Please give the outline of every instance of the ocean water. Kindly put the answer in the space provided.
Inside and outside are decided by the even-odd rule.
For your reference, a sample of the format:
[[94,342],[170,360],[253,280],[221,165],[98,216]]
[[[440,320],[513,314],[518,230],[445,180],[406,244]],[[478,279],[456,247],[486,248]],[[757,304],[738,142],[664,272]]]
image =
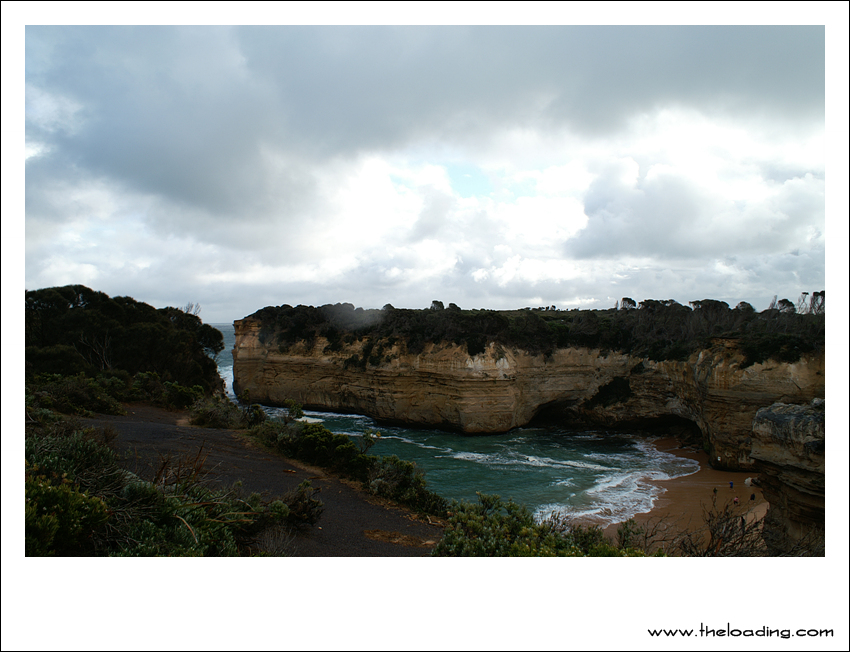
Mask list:
[[[518,428],[504,434],[471,436],[440,430],[380,426],[368,416],[306,411],[305,418],[321,423],[330,430],[358,438],[369,430],[379,431],[381,436],[370,452],[377,455],[394,455],[415,462],[424,472],[429,488],[447,498],[477,500],[476,492],[498,495],[525,505],[540,519],[556,512],[603,526],[628,519],[636,514],[648,511],[664,490],[651,482],[692,474],[698,470],[698,462],[657,451],[649,439],[633,434],[592,429],[578,430],[554,426]],[[232,324],[211,324],[224,333],[225,349],[219,357],[219,368],[232,398],[232,349],[234,340]],[[284,410],[265,408],[270,417],[280,415]]]

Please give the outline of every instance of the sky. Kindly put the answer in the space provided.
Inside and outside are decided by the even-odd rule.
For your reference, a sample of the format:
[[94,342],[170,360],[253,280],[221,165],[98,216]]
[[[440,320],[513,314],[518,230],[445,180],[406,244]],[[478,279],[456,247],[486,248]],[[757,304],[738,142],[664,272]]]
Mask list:
[[775,295],[796,301],[801,293],[825,289],[826,216],[825,26],[491,26],[197,26],[27,26],[25,47],[25,288],[80,283],[113,296],[127,295],[159,307],[199,302],[205,322],[230,322],[268,305],[350,302],[359,306],[425,308],[435,299],[465,308],[611,308],[620,298],[746,301],[763,310]]

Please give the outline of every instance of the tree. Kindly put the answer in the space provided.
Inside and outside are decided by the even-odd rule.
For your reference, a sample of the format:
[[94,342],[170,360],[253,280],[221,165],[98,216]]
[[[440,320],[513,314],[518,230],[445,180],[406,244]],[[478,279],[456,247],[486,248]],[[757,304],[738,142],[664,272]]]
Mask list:
[[435,300],[431,303],[430,309],[436,311],[440,311],[444,310],[444,305],[441,301]]
[[683,532],[674,545],[682,555],[690,557],[740,557],[765,556],[767,551],[762,535],[762,521],[747,516],[747,508],[730,503],[718,507],[716,495],[714,495],[710,506],[703,505],[703,526]]
[[735,309],[744,313],[751,314],[755,312],[754,308],[749,302],[741,301],[736,305]]
[[777,306],[781,313],[795,313],[796,311],[795,305],[788,299],[783,299],[778,302]]
[[72,374],[122,370],[132,375],[141,372],[155,372],[164,378],[190,387],[197,384],[211,390],[220,384],[216,365],[212,358],[224,348],[223,337],[220,331],[202,322],[196,313],[201,310],[198,304],[189,304],[183,309],[170,307],[159,309],[128,297],[111,297],[81,285],[73,285],[26,292],[26,374],[51,373]]
[[201,307],[199,303],[188,302],[182,309],[182,311],[189,315],[198,316],[201,311]]
[[623,297],[620,303],[621,307],[626,310],[635,309],[637,305],[633,299],[628,297]]

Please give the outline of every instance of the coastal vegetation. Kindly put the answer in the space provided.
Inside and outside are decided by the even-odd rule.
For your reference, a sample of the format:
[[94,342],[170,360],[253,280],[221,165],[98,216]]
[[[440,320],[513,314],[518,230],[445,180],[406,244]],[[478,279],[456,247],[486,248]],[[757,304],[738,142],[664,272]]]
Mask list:
[[128,297],[109,297],[79,284],[26,292],[25,421],[25,546],[27,555],[148,555],[213,556],[276,552],[288,529],[317,521],[323,506],[308,483],[272,501],[263,501],[258,494],[242,496],[238,487],[222,488],[208,484],[203,453],[175,460],[163,459],[152,480],[145,480],[123,468],[122,461],[111,445],[117,433],[110,429],[85,427],[76,419],[101,414],[124,414],[126,403],[144,403],[179,410],[194,405],[199,412],[211,403],[222,413],[238,412],[240,424],[251,425],[252,408],[240,409],[223,397],[215,356],[224,348],[222,333],[198,319],[198,306],[157,309]]
[[367,453],[380,434],[371,432],[367,433],[357,441],[346,435],[332,432],[320,424],[296,420],[303,414],[299,405],[289,402],[289,415],[281,419],[268,420],[249,429],[248,434],[266,446],[289,458],[298,460],[327,469],[360,482],[364,490],[373,495],[385,498],[421,513],[442,517],[446,515],[448,502],[442,497],[426,488],[425,476],[415,463],[403,460],[394,455],[380,457]]
[[141,373],[156,374],[157,381],[176,383],[189,388],[200,387],[204,394],[222,389],[214,357],[224,348],[222,332],[200,321],[195,304],[188,304],[185,309],[170,307],[158,309],[128,297],[112,297],[81,285],[70,285],[26,292],[25,319],[25,370],[27,378],[44,373],[71,376],[82,374],[91,379],[99,374],[106,378],[116,378],[128,387],[132,384],[130,379]]
[[[453,501],[449,509],[450,515],[445,533],[433,552],[433,556],[528,556],[615,557],[647,556],[645,551],[619,541],[608,541],[599,527],[580,525],[558,515],[553,515],[541,523],[535,522],[528,509],[511,501],[504,502],[498,495],[479,494],[477,503]],[[658,554],[663,556],[663,551],[659,550]]]
[[709,347],[713,339],[721,337],[739,348],[747,366],[770,359],[794,363],[804,353],[823,350],[825,341],[825,292],[804,293],[796,304],[786,299],[772,301],[770,308],[757,313],[749,303],[741,302],[731,309],[726,302],[706,299],[683,305],[673,300],[646,300],[638,303],[626,296],[615,308],[604,310],[558,310],[554,306],[513,310],[464,310],[451,303],[447,309],[437,300],[427,309],[397,309],[387,303],[381,310],[356,308],[350,303],[327,304],[320,307],[284,305],[264,308],[248,316],[261,324],[261,341],[275,343],[283,353],[299,341],[313,347],[319,337],[326,341],[325,350],[332,353],[357,340],[365,341],[361,353],[351,356],[345,365],[364,369],[390,359],[393,346],[400,345],[410,354],[420,353],[428,343],[451,343],[465,347],[469,355],[481,354],[490,342],[503,347],[513,347],[549,357],[557,348],[584,347],[624,353],[653,360],[683,360],[696,351]]
[[207,482],[204,451],[175,460],[163,459],[152,480],[145,480],[123,468],[122,461],[110,445],[116,434],[112,429],[83,427],[77,420],[63,418],[46,408],[27,410],[25,449],[25,548],[27,556],[233,556],[269,551],[257,545],[261,538],[316,521],[321,512],[321,502],[315,499],[309,482],[272,501],[265,501],[257,494],[242,496],[238,487],[216,488]]

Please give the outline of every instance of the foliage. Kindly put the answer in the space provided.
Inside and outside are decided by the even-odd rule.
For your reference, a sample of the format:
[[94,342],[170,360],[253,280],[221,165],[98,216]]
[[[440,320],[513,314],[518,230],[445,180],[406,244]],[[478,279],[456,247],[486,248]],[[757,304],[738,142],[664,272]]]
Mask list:
[[82,373],[88,376],[122,370],[133,376],[141,372],[156,372],[161,379],[189,387],[200,386],[203,392],[212,392],[221,386],[214,357],[224,348],[222,333],[216,329],[203,323],[196,314],[172,307],[157,309],[128,297],[111,297],[81,285],[70,285],[26,292],[25,322],[26,342],[26,374],[53,373],[70,376]]
[[318,521],[324,508],[323,502],[315,497],[317,490],[313,488],[310,481],[306,480],[298,485],[298,487],[284,495],[281,499],[288,509],[287,516],[291,521],[299,525],[307,524],[312,525]]
[[266,415],[260,404],[245,404],[241,407],[223,396],[213,396],[205,398],[201,398],[195,401],[190,410],[190,423],[202,427],[235,429],[244,428],[249,428],[263,423],[266,419]]
[[88,378],[82,373],[72,376],[62,376],[58,374],[44,374],[30,380],[27,389],[33,406],[51,409],[67,414],[89,416],[93,413],[110,414],[124,414],[124,409],[118,401],[109,394],[109,387],[92,378]]
[[367,454],[370,449],[377,443],[381,436],[380,432],[369,429],[362,434],[358,443],[358,448],[362,454]]
[[91,550],[91,540],[96,532],[105,524],[108,518],[108,508],[102,499],[80,492],[64,475],[60,477],[54,473],[50,477],[39,472],[39,467],[26,462],[25,469],[25,549],[27,556],[43,556],[64,555],[78,551]]
[[132,379],[126,371],[110,371],[91,378],[81,372],[71,376],[63,376],[59,374],[41,374],[29,377],[26,382],[27,408],[55,410],[64,414],[90,416],[94,413],[119,415],[126,414],[121,402],[142,401],[172,409],[182,409],[203,398],[203,388],[199,385],[190,388],[171,381],[162,382],[156,372],[141,372]]
[[703,524],[699,527],[682,532],[675,540],[675,548],[680,555],[691,557],[741,557],[764,556],[768,554],[762,535],[762,521],[746,518],[747,508],[730,502],[718,506],[716,495],[713,495],[710,506],[703,505]]
[[112,435],[99,429],[83,428],[73,422],[45,418],[40,412],[29,424],[25,445],[26,461],[26,542],[28,555],[212,556],[246,554],[257,551],[263,533],[274,532],[278,540],[285,529],[315,522],[321,512],[321,503],[307,483],[277,500],[263,501],[257,493],[242,499],[237,489],[214,489],[206,483],[205,457],[202,452],[175,460],[163,459],[152,481],[145,481],[120,467],[114,453],[106,444]]
[[[367,453],[380,435],[371,431],[364,434],[358,445],[347,435],[332,432],[320,424],[299,422],[290,417],[283,420],[269,420],[251,429],[250,435],[288,457],[335,471],[362,482],[367,491],[429,514],[441,515],[445,513],[447,501],[427,488],[424,476],[413,462],[404,461],[395,456],[376,457]],[[293,405],[290,409],[290,414],[301,414],[300,407]]]
[[365,485],[371,493],[381,496],[412,507],[425,513],[441,515],[445,512],[447,504],[443,498],[426,488],[426,482],[423,474],[416,466],[414,462],[402,460],[394,455],[377,458],[373,458],[366,476]]
[[359,341],[361,349],[346,358],[344,368],[364,370],[381,365],[386,358],[385,352],[398,343],[409,354],[418,354],[430,343],[452,343],[465,347],[470,356],[484,353],[489,345],[522,349],[536,355],[550,356],[557,348],[584,347],[625,353],[657,360],[685,360],[693,353],[710,346],[712,338],[721,338],[737,343],[748,365],[768,359],[795,361],[805,352],[824,350],[825,336],[822,293],[818,291],[814,306],[802,310],[770,309],[757,314],[747,302],[741,302],[732,310],[726,302],[706,299],[692,302],[689,307],[672,300],[646,300],[639,303],[625,296],[620,309],[598,310],[558,310],[553,307],[505,311],[462,310],[453,304],[446,310],[438,300],[424,310],[397,309],[387,305],[381,310],[364,310],[349,304],[265,307],[250,316],[260,321],[262,337],[277,342],[283,351],[299,342],[311,348],[321,336],[327,339],[326,351],[342,351],[345,345]]
[[607,541],[598,527],[575,524],[564,518],[555,514],[541,523],[536,522],[526,507],[517,504],[510,500],[504,503],[499,496],[478,493],[478,503],[452,501],[449,507],[449,523],[442,538],[433,552],[436,556],[643,556],[643,552],[629,547],[618,547]]

